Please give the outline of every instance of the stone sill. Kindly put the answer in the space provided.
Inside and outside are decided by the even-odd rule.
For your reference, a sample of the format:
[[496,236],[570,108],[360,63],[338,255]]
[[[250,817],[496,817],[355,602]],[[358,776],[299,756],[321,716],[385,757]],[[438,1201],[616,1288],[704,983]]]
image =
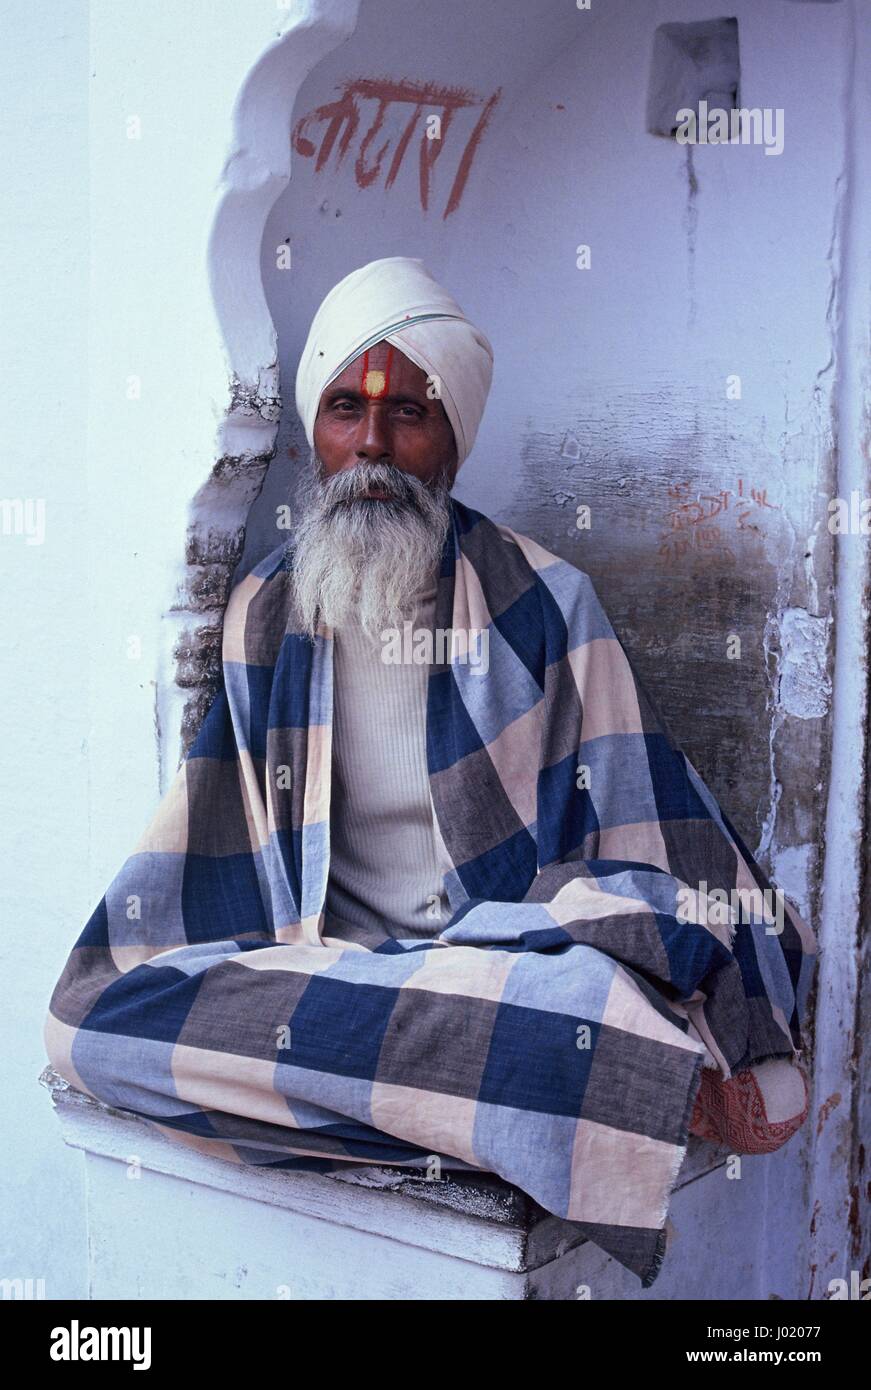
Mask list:
[[[441,1277],[445,1260],[455,1265],[457,1276],[466,1285],[482,1282],[471,1277],[476,1266],[484,1285],[497,1291],[471,1297],[574,1298],[581,1252],[585,1246],[598,1268],[608,1264],[637,1289],[639,1282],[580,1235],[574,1225],[546,1212],[526,1194],[494,1174],[453,1172],[440,1181],[427,1180],[407,1168],[351,1164],[339,1175],[263,1170],[202,1154],[166,1138],[136,1116],[105,1105],[80,1092],[47,1065],[38,1079],[49,1090],[66,1144],[84,1151],[88,1164],[89,1227],[101,1217],[96,1182],[117,1181],[117,1168],[107,1169],[105,1159],[127,1167],[134,1156],[149,1174],[161,1175],[181,1193],[189,1183],[261,1208],[278,1208],[301,1229],[314,1221],[346,1232],[356,1260],[371,1245],[374,1253],[396,1256],[396,1244],[406,1247],[404,1261],[419,1268],[414,1277],[414,1288],[436,1275],[425,1268],[435,1260]],[[722,1164],[725,1153],[692,1137],[675,1192]],[[165,1216],[180,1261],[187,1246],[165,1191],[159,1202],[150,1202],[149,1221],[158,1222]],[[374,1293],[367,1255],[366,1297],[437,1297],[441,1295]],[[163,1287],[185,1287],[185,1272],[179,1267],[177,1276],[163,1268]],[[276,1234],[275,1270],[286,1268],[288,1256]],[[136,1298],[137,1294],[120,1289],[91,1296]],[[107,1267],[117,1269],[118,1250],[104,1252]],[[307,1297],[342,1296],[328,1291],[302,1294]],[[100,1288],[100,1269],[93,1270],[92,1286]],[[208,1242],[209,1232],[199,1228],[198,1237]],[[186,1296],[170,1292],[165,1297]]]

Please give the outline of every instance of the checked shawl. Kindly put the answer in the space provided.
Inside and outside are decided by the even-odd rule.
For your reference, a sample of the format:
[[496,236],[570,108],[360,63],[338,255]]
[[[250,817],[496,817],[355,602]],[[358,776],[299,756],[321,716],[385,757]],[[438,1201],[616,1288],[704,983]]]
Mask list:
[[[817,949],[813,934],[788,903],[778,932],[760,913],[709,911],[712,890],[774,889],[654,710],[585,573],[530,540],[451,498],[452,521],[442,555],[433,627],[463,633],[488,630],[489,669],[483,674],[455,648],[428,672],[426,749],[435,828],[452,866],[443,879],[452,915],[426,939],[342,931],[324,911],[330,856],[332,631],[322,624],[313,642],[302,633],[291,590],[292,543],[273,552],[233,588],[223,624],[222,686],[151,822],[86,923],[51,997],[44,1038],[52,1064],[77,1089],[150,1120],[164,1135],[233,1162],[330,1173],[348,1162],[485,1170],[510,1181],[652,1285],[664,1257],[668,1206],[684,1156],[703,1065],[725,1081],[762,1058],[796,1058]],[[679,894],[689,890],[694,909],[681,913]]]

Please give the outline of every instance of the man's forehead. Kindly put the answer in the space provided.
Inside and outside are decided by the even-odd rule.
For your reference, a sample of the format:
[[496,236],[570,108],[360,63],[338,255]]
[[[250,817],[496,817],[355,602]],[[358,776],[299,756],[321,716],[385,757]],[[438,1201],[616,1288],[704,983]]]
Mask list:
[[385,395],[399,387],[406,389],[417,388],[424,393],[428,382],[427,374],[394,345],[383,340],[363,351],[324,389],[323,395],[335,390],[340,386],[355,390],[365,396],[376,397]]

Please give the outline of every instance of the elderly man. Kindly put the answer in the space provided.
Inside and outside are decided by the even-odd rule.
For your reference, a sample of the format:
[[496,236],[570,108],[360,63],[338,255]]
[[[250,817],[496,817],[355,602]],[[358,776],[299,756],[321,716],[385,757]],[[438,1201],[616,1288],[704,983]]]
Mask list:
[[[450,493],[460,463],[470,449],[490,383],[493,353],[486,338],[466,321],[459,306],[426,273],[419,262],[397,257],[379,261],[350,274],[328,297],[312,325],[298,373],[297,406],[314,446],[301,494],[302,513],[295,528],[293,578],[295,596],[305,631],[314,638],[319,620],[334,633],[334,673],[330,869],[325,907],[335,936],[339,918],[379,933],[433,936],[451,914],[442,879],[451,864],[436,840],[426,758],[425,717],[428,673],[424,662],[391,662],[383,637],[412,622],[416,632],[432,630],[439,567],[451,520]],[[361,350],[357,339],[371,337],[373,297],[381,294],[388,315],[398,293],[413,311],[408,328],[389,334]],[[344,354],[350,340],[352,357],[337,373],[324,370],[339,349]]]
[[[52,994],[45,1036],[51,1062],[76,1088],[143,1116],[172,1138],[247,1163],[332,1171],[351,1161],[491,1171],[516,1184],[652,1284],[666,1252],[666,1212],[691,1132],[751,1153],[783,1145],[808,1113],[800,1034],[815,962],[814,936],[757,865],[703,781],[663,728],[585,574],[524,536],[459,503],[449,491],[473,444],[491,381],[491,344],[418,260],[392,256],[353,271],[325,297],[299,363],[296,400],[313,454],[292,536],[233,588],[223,626],[223,685],[152,822],[91,915]],[[399,626],[416,637],[410,647],[392,641]],[[450,652],[434,639],[450,631]]]

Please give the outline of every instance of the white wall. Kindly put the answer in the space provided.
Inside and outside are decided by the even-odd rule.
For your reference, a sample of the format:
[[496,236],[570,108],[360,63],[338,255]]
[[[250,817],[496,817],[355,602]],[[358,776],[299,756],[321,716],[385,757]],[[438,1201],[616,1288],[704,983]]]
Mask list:
[[[30,545],[24,535],[0,534],[4,612],[2,808],[2,925],[0,941],[4,1068],[0,1218],[0,1277],[40,1278],[51,1272],[52,1297],[81,1295],[86,1261],[82,1158],[57,1143],[57,1123],[36,1080],[45,1062],[40,1017],[62,959],[63,945],[90,911],[88,742],[94,710],[89,695],[90,652],[100,639],[89,623],[89,556],[96,543],[88,508],[87,451],[88,376],[87,365],[88,219],[87,90],[88,52],[87,6],[83,3],[55,6],[52,13],[21,0],[0,5],[3,100],[2,131],[2,348],[4,403],[0,418],[0,496],[45,503],[43,543]],[[116,706],[111,719],[116,732],[124,723],[124,711]],[[103,818],[92,827],[99,837]]]

